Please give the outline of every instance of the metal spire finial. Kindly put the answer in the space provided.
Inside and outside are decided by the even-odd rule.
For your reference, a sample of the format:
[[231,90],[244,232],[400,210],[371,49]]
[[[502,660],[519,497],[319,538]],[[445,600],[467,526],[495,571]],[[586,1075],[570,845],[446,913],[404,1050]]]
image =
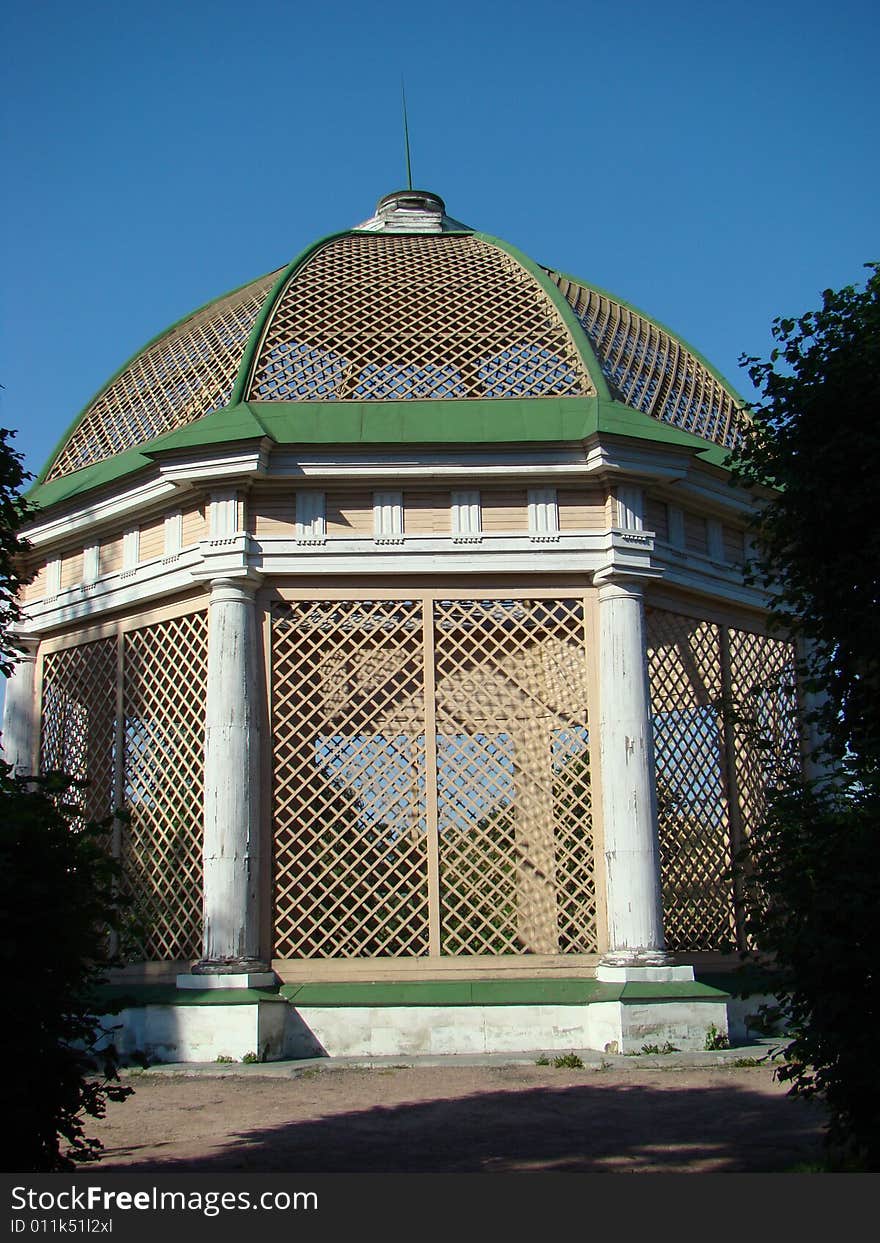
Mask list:
[[401,83],[405,145],[407,180],[407,189],[412,191],[413,185],[412,181],[410,147],[408,128],[407,112],[404,80],[402,75]]

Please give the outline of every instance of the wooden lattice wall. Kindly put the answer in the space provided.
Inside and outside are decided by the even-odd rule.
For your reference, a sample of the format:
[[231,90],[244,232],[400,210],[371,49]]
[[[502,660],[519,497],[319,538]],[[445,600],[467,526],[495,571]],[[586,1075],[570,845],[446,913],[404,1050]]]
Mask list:
[[657,609],[648,610],[648,657],[656,761],[664,927],[668,948],[680,951],[719,951],[744,942],[736,901],[732,862],[763,812],[767,790],[799,761],[795,653],[792,644],[763,635]]
[[119,949],[128,959],[175,960],[198,956],[201,947],[203,762],[207,627],[206,613],[196,612],[146,625],[121,627],[117,633],[45,653],[42,664],[41,770],[61,769],[88,783],[80,795],[85,816],[102,820],[123,807],[127,815],[117,820],[107,842],[122,861],[124,886],[132,899]]
[[272,618],[275,862],[275,956],[282,959],[593,953],[597,948],[589,769],[584,599],[442,599],[427,595],[406,599],[293,600],[275,605]]

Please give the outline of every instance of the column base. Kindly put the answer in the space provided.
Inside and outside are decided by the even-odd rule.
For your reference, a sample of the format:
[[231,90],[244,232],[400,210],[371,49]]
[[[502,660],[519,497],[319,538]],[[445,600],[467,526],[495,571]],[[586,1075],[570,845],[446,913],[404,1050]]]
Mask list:
[[278,981],[273,971],[254,973],[220,973],[208,975],[180,974],[176,976],[176,989],[206,990],[217,989],[253,989],[274,987]]
[[258,988],[273,987],[278,983],[277,978],[268,963],[260,959],[245,957],[244,958],[203,959],[193,964],[190,973],[177,975],[176,980],[177,989],[196,989],[203,990],[223,988]]
[[640,982],[668,983],[695,980],[693,967],[689,965],[675,965],[670,954],[660,949],[626,949],[607,952],[602,958],[596,970],[596,979],[608,983]]

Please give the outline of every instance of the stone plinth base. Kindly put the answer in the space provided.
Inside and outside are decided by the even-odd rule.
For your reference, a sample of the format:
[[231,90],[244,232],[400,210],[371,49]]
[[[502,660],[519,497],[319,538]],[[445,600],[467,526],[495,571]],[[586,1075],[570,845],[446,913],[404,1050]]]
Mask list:
[[695,981],[693,967],[687,966],[615,965],[600,963],[596,970],[596,978],[602,982],[613,983],[638,982],[666,983]]
[[262,1001],[250,1001],[243,1004],[170,1004],[133,1006],[104,1019],[103,1024],[112,1037],[123,1060],[135,1061],[141,1056],[150,1063],[173,1062],[187,1063],[248,1060],[273,1061],[284,1057],[284,1036],[288,1007],[276,997]]
[[189,973],[176,975],[176,988],[184,990],[237,989],[265,988],[274,987],[278,981],[273,971],[264,971],[260,972],[247,972],[200,974]]
[[713,1025],[719,1033],[727,1034],[726,998],[715,1000],[685,998],[665,1001],[600,1002],[586,1006],[386,1007],[381,1009],[329,1007],[292,1007],[285,1027],[284,1056],[295,1059],[319,1056],[343,1057],[560,1053],[584,1049],[610,1053],[639,1053],[645,1044],[673,1044],[679,1051],[704,1051],[708,1029]]
[[[366,1057],[507,1054],[534,1055],[586,1050],[612,1054],[640,1053],[647,1046],[671,1046],[683,1052],[704,1050],[711,1029],[715,1038],[728,1035],[728,994],[689,978],[656,980],[643,975],[639,980],[603,979],[366,984],[283,984],[277,993],[225,985],[217,975],[212,986],[198,975],[199,986],[144,988],[138,1000],[125,998],[122,1011],[103,1020],[124,1059],[157,1062],[225,1062],[330,1057]],[[670,971],[690,972],[690,968],[639,968],[644,972]]]

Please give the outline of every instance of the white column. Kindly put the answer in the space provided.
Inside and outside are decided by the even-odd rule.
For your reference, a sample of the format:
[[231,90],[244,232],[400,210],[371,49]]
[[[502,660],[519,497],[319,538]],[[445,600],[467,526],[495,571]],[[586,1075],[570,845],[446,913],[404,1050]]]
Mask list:
[[15,641],[22,649],[16,658],[15,664],[6,684],[2,734],[2,751],[4,760],[11,765],[15,776],[33,775],[35,767],[34,758],[37,733],[37,710],[34,697],[37,639],[15,635]]
[[811,642],[801,637],[796,644],[799,671],[798,682],[798,706],[800,714],[801,754],[804,778],[818,791],[824,791],[833,785],[836,767],[827,749],[827,738],[821,726],[821,713],[827,708],[828,696],[824,689],[808,690],[806,684],[814,671],[815,661],[814,649]]
[[[266,960],[260,958],[260,828],[261,754],[257,618],[254,599],[255,585],[245,576],[213,579],[209,607],[208,666],[206,704],[204,795],[204,899],[203,960],[194,967],[193,979],[207,974],[267,972]],[[258,981],[246,974],[252,984]]]
[[693,978],[691,968],[670,968],[663,937],[654,760],[646,654],[643,595],[640,583],[624,579],[604,582],[599,588],[600,649],[599,654],[599,749],[602,777],[606,898],[609,946],[597,971],[598,978],[608,980]]

